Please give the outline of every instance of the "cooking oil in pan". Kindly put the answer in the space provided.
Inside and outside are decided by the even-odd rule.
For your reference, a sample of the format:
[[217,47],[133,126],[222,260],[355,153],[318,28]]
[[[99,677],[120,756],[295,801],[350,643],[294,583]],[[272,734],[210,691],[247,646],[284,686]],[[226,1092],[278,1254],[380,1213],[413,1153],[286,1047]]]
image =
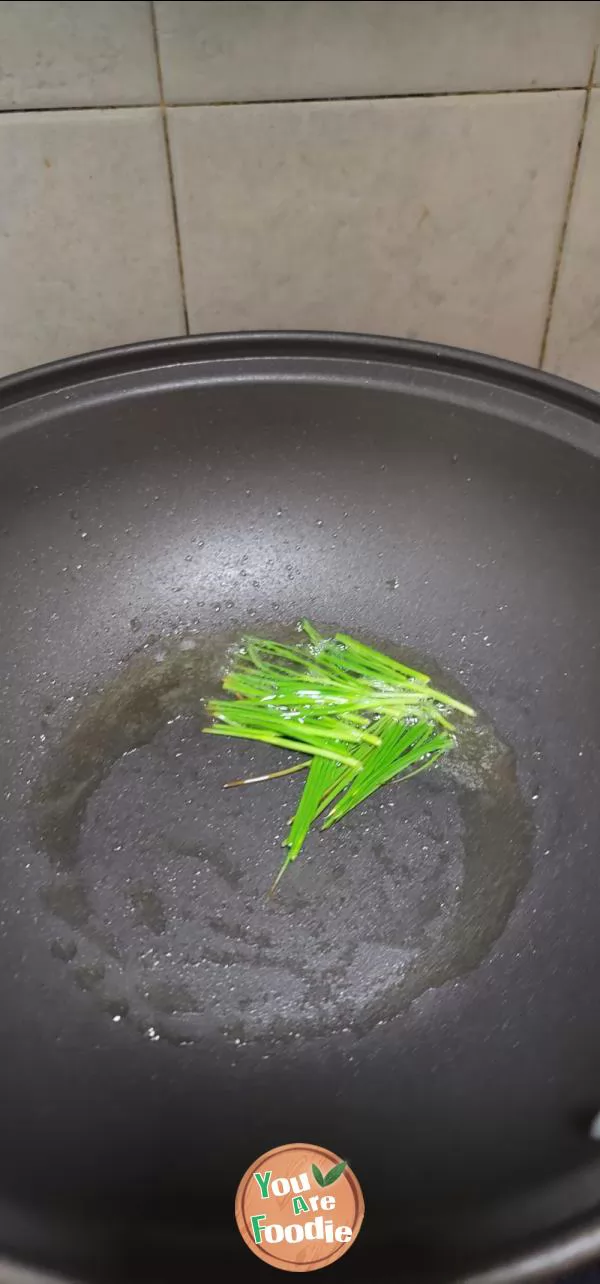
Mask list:
[[[530,807],[520,791],[514,757],[484,715],[459,731],[456,749],[432,770],[408,782],[389,785],[328,833],[312,837],[270,901],[265,895],[281,859],[281,842],[302,785],[296,777],[223,793],[222,784],[241,775],[262,774],[281,765],[281,755],[268,747],[218,741],[201,735],[202,701],[217,691],[233,636],[226,633],[209,639],[190,633],[147,642],[56,734],[36,797],[37,839],[49,865],[43,906],[58,927],[52,952],[80,988],[90,992],[115,1020],[132,1019],[150,1040],[195,1041],[222,1036],[234,1043],[316,1037],[343,1028],[362,1030],[392,1018],[425,989],[441,985],[476,965],[491,952],[528,877],[533,828]],[[470,694],[427,659],[367,637],[373,645],[427,671],[449,690],[470,702]]]

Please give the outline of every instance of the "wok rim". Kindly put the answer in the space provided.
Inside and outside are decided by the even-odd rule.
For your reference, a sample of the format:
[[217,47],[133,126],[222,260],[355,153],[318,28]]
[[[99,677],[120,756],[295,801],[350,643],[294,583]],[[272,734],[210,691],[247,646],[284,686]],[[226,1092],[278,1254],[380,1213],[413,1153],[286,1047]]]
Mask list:
[[[253,330],[197,334],[113,346],[38,365],[0,378],[0,413],[16,405],[74,386],[157,368],[245,358],[328,358],[416,367],[433,373],[454,375],[550,402],[554,406],[596,422],[600,431],[600,393],[570,380],[530,366],[480,352],[428,341],[340,331],[302,330]],[[572,1229],[558,1226],[554,1232],[540,1234],[538,1244],[516,1253],[498,1254],[493,1265],[455,1279],[455,1284],[530,1284],[589,1265],[600,1258],[600,1206],[597,1212],[582,1215]],[[15,1281],[48,1284],[53,1280],[67,1282],[71,1277],[44,1266],[4,1256],[0,1248],[0,1263],[15,1271]],[[567,424],[552,434],[568,443],[573,437]]]
[[428,341],[340,331],[300,330],[249,330],[197,334],[112,346],[38,365],[0,378],[0,411],[22,402],[71,386],[103,378],[156,368],[219,360],[270,357],[330,358],[382,362],[399,366],[417,366],[428,371],[466,376],[502,388],[545,399],[571,412],[593,418],[600,417],[600,392],[563,377],[523,364],[477,351]]

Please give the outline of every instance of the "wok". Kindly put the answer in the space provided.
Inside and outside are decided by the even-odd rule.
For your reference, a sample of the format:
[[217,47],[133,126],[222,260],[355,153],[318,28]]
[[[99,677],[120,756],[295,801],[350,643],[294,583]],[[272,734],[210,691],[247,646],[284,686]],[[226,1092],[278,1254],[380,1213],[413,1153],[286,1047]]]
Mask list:
[[[0,570],[1,632],[0,1137],[0,1247],[6,1257],[86,1280],[171,1280],[218,1266],[267,1277],[234,1228],[236,1183],[253,1159],[276,1144],[308,1140],[348,1157],[364,1189],[367,1216],[357,1244],[333,1269],[346,1280],[520,1281],[546,1277],[592,1257],[600,1248],[600,1164],[588,1125],[600,1106],[599,741],[600,399],[573,385],[498,361],[428,345],[344,336],[260,334],[162,342],[71,360],[5,380],[0,391]],[[269,902],[264,896],[281,857],[281,841],[299,786],[294,779],[224,793],[222,783],[282,758],[201,735],[203,697],[216,685],[229,643],[245,631],[284,637],[302,616],[420,658],[477,706],[479,739],[449,766],[388,789],[306,848]]]

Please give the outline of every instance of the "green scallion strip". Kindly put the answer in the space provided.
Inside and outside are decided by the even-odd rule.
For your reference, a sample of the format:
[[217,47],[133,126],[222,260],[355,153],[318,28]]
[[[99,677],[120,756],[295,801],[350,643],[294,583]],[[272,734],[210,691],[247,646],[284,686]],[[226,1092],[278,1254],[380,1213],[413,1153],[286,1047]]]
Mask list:
[[323,637],[308,620],[302,620],[299,643],[291,645],[251,636],[243,638],[222,685],[229,698],[208,702],[207,711],[214,721],[205,732],[260,742],[302,754],[305,760],[277,771],[228,783],[240,785],[279,778],[307,768],[306,782],[284,843],[286,854],[273,888],[288,865],[296,859],[313,824],[326,812],[322,827],[325,831],[392,779],[406,780],[431,766],[454,745],[453,715],[471,717],[475,712],[465,703],[433,687],[429,676],[404,664],[341,632],[330,638]]

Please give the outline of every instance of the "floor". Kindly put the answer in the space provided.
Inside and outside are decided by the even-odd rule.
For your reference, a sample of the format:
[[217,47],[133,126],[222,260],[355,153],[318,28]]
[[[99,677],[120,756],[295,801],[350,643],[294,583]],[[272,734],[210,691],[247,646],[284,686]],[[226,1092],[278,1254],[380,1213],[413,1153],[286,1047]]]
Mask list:
[[83,350],[162,336],[239,328],[334,328],[406,335],[487,350],[600,387],[600,71],[595,52],[600,29],[600,6],[595,0],[445,1],[433,4],[322,0],[209,3],[97,0],[92,4],[0,0],[0,281],[0,374]]

